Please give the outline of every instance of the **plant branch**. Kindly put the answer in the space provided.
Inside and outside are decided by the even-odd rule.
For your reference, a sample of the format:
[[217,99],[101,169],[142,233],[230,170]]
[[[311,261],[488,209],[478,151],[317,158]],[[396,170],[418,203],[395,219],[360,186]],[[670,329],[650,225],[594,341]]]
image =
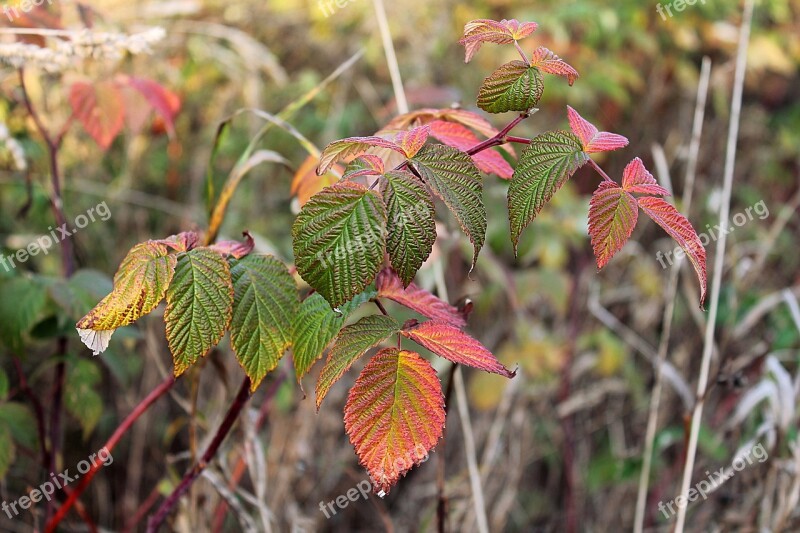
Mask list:
[[[107,441],[104,446],[109,455],[124,435],[130,428],[147,410],[157,400],[171,389],[175,382],[175,378],[170,374],[166,379],[138,404]],[[81,478],[80,482],[54,516],[47,524],[45,528],[45,533],[53,533],[80,496],[88,486],[94,476],[103,464],[98,462],[92,465],[91,469]]]
[[20,380],[20,391],[28,396],[33,406],[36,419],[42,457],[42,464],[45,468],[50,465],[50,456],[46,444],[46,431],[44,419],[44,411],[41,403],[30,387],[23,371],[19,357],[15,355],[13,358],[14,364]]
[[521,122],[529,117],[531,113],[529,112],[522,113],[513,120],[504,128],[492,137],[482,142],[466,151],[467,155],[474,155],[482,151],[491,147],[503,144],[506,142],[506,135]]
[[610,182],[613,183],[617,183],[612,179],[608,176],[608,175],[593,159],[589,158],[589,163],[595,170],[599,174],[603,177],[604,181]]
[[245,377],[237,395],[212,441],[197,464],[185,474],[181,482],[172,493],[162,504],[157,511],[150,519],[147,526],[147,533],[156,533],[179,500],[190,488],[193,483],[207,467],[233,426],[250,397],[250,391],[251,381],[249,377]]

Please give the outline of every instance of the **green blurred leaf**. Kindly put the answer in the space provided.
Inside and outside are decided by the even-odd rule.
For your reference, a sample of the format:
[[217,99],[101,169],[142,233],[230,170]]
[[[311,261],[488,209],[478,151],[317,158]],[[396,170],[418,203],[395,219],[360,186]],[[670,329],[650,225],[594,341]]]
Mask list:
[[102,380],[101,372],[96,363],[88,359],[70,358],[64,388],[64,404],[67,412],[81,423],[84,439],[88,438],[98,423],[102,414],[104,405],[103,400],[97,389]]
[[35,279],[26,277],[17,277],[0,283],[0,339],[20,355],[24,352],[23,338],[41,318],[47,302],[47,293],[45,287]]

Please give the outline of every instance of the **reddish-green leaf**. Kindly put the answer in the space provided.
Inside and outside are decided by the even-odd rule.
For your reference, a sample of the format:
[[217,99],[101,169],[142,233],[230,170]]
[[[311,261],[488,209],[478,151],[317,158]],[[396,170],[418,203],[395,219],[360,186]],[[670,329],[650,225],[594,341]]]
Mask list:
[[539,69],[530,66],[519,60],[515,60],[501,66],[484,80],[479,90],[477,103],[478,107],[490,113],[500,113],[510,111],[526,112],[535,106],[541,98],[544,88],[542,77]]
[[431,319],[445,322],[455,327],[464,327],[466,322],[462,314],[454,307],[413,283],[404,288],[401,280],[391,269],[387,268],[380,272],[376,279],[376,287],[378,291],[378,296],[392,300],[418,313]]
[[570,87],[579,76],[578,72],[570,65],[565,62],[557,55],[545,47],[538,47],[533,53],[530,59],[531,66],[539,68],[541,71],[563,77],[567,79]]
[[246,256],[252,252],[255,246],[255,242],[249,232],[245,231],[243,234],[245,238],[245,242],[231,241],[228,240],[219,242],[212,245],[209,248],[222,255],[228,257],[232,257],[236,259],[240,259]]
[[[471,131],[461,124],[442,120],[436,120],[429,123],[431,135],[446,145],[456,148],[465,152],[480,143],[478,137]],[[504,179],[510,179],[513,173],[513,169],[503,157],[496,151],[489,149],[477,153],[471,156],[474,163],[483,172],[495,174]]]
[[661,198],[649,197],[642,197],[637,199],[639,207],[660,226],[681,246],[696,272],[701,286],[700,303],[702,307],[705,298],[707,287],[706,260],[706,252],[696,232],[687,219],[673,206]]
[[153,241],[147,241],[132,248],[120,265],[114,279],[114,290],[75,325],[80,330],[89,330],[100,331],[111,330],[128,325],[152,311],[164,297],[173,277],[177,260],[175,254],[170,254],[167,245]]
[[231,270],[234,292],[233,312],[230,326],[232,347],[240,364],[251,379],[251,388],[254,392],[265,376],[275,368],[292,342],[293,327],[299,305],[299,297],[294,279],[282,262],[272,257],[251,255],[236,262]]
[[354,362],[368,351],[399,331],[401,326],[398,322],[389,316],[377,315],[372,315],[363,318],[356,323],[342,329],[332,346],[316,387],[316,405],[318,411],[331,386],[335,383],[344,375]]
[[179,376],[220,341],[228,327],[231,319],[233,301],[233,288],[229,264],[221,255],[208,248],[197,248],[179,256],[173,279],[166,294],[167,305],[164,317],[168,344],[175,364],[174,375]]
[[623,172],[623,176],[622,185],[623,189],[630,193],[638,193],[656,195],[669,196],[669,191],[659,185],[651,173],[646,170],[642,161],[637,157],[627,165]]
[[140,93],[163,121],[166,126],[167,131],[174,136],[174,120],[181,107],[181,100],[175,93],[167,89],[155,81],[143,78],[131,77],[125,77],[120,78],[131,87]]
[[583,150],[579,139],[573,134],[561,131],[544,133],[534,138],[521,154],[508,190],[508,205],[511,236],[515,252],[521,233],[535,218],[544,206],[575,171],[588,161],[588,156]]
[[358,157],[349,163],[344,172],[342,179],[351,179],[362,176],[380,175],[385,172],[385,166],[383,160],[378,156],[370,154],[365,154]]
[[514,19],[498,21],[486,19],[479,19],[468,22],[464,27],[464,36],[458,42],[465,46],[465,62],[469,62],[474,55],[479,49],[483,43],[489,42],[497,44],[509,44],[526,37],[535,31],[538,26],[536,22],[528,22],[522,23]]
[[589,219],[589,232],[598,267],[600,270],[621,249],[630,237],[636,224],[638,213],[636,199],[614,182],[603,181],[595,191],[590,202]]
[[430,194],[419,179],[408,171],[392,171],[385,174],[382,192],[387,210],[388,222],[387,250],[392,265],[406,286],[411,282],[421,266],[431,253],[436,237],[434,205]]
[[473,268],[484,242],[487,224],[485,207],[482,196],[483,190],[481,176],[468,154],[457,149],[443,145],[427,145],[411,160],[415,168],[436,196],[442,199],[451,211],[474,246]]
[[396,134],[394,141],[403,151],[407,158],[412,158],[423,146],[429,137],[430,131],[429,126],[425,125],[406,131],[402,131]]
[[455,363],[498,374],[509,378],[514,376],[516,372],[511,372],[502,365],[490,351],[483,346],[480,342],[466,334],[459,329],[443,321],[430,320],[400,332],[402,334],[436,354]]
[[424,461],[442,434],[445,420],[444,401],[440,383],[435,371],[430,364],[416,353],[392,348],[383,350],[374,356],[365,367],[349,394],[345,409],[345,428],[362,465],[367,469],[375,487],[383,494],[388,493],[392,486],[415,465]]
[[307,202],[296,219],[292,230],[294,254],[298,271],[305,281],[324,296],[332,307],[337,307],[352,299],[355,295],[363,291],[374,278],[382,264],[386,247],[386,211],[382,200],[378,194],[358,184],[349,181],[338,183],[321,191]]
[[112,81],[103,81],[93,84],[79,81],[72,84],[70,88],[69,100],[75,117],[89,134],[102,149],[108,149],[123,127],[125,118],[123,97],[116,83]]
[[615,150],[624,147],[628,145],[628,139],[621,135],[605,132],[601,132],[592,124],[579,115],[574,109],[568,106],[568,118],[571,129],[580,140],[584,151],[590,153],[609,151]]
[[371,136],[369,137],[353,137],[340,140],[328,144],[321,154],[317,174],[321,175],[328,171],[337,160],[351,158],[362,154],[371,148],[382,148],[392,150],[406,156],[402,148],[393,142],[379,137]]

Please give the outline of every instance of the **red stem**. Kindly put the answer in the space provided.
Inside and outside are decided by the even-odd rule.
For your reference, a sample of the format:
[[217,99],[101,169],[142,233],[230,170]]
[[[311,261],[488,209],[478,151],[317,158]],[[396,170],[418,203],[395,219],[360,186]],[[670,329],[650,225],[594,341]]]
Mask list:
[[506,143],[506,135],[523,120],[529,117],[531,113],[525,112],[518,116],[504,128],[492,137],[482,142],[466,151],[467,155],[473,155],[482,151],[488,148]]
[[250,397],[250,391],[251,381],[249,377],[245,377],[238,393],[226,416],[209,446],[197,464],[185,474],[181,482],[172,493],[162,504],[157,511],[150,519],[147,526],[147,533],[156,533],[179,500],[189,489],[193,483],[207,467],[231,429]]
[[[104,446],[109,454],[133,424],[151,405],[168,391],[175,384],[175,378],[171,374],[145,398],[136,407],[111,436]],[[88,486],[96,473],[104,463],[98,462],[83,476],[77,486],[54,516],[47,524],[45,528],[45,533],[52,533],[64,518],[70,509],[76,502],[78,498]]]
[[615,183],[606,173],[593,159],[589,158],[589,164],[602,176],[604,180],[613,183]]

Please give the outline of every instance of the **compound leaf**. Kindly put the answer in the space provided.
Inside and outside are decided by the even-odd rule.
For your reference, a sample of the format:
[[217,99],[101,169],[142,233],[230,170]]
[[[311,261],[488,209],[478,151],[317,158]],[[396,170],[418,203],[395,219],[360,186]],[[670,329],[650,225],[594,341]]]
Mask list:
[[707,287],[706,260],[706,252],[696,232],[687,219],[673,206],[661,198],[649,197],[642,197],[637,200],[639,205],[645,213],[666,231],[681,247],[685,252],[696,272],[701,286],[700,302],[701,308],[705,299]]
[[637,221],[638,213],[636,199],[615,183],[603,181],[593,194],[590,202],[589,219],[589,232],[595,256],[597,261],[598,269],[602,269],[608,262],[624,245],[630,237]]
[[251,388],[254,392],[266,375],[275,368],[292,342],[293,324],[299,305],[299,298],[295,281],[284,264],[273,257],[250,255],[236,262],[231,269],[231,275],[234,293],[232,318],[230,327],[232,347],[240,364],[251,381]]
[[389,316],[379,315],[372,315],[363,318],[354,324],[346,327],[341,330],[331,348],[316,387],[316,405],[318,411],[322,402],[333,384],[339,380],[355,361],[368,351],[399,331],[401,326],[399,322]]
[[498,21],[487,19],[479,19],[468,22],[465,26],[463,36],[458,43],[465,46],[465,62],[469,62],[484,42],[489,42],[497,44],[509,44],[526,37],[535,31],[538,26],[536,22],[528,22],[522,23],[515,19]]
[[409,172],[403,171],[386,172],[382,191],[387,210],[388,220],[387,250],[393,267],[400,276],[406,286],[410,283],[421,266],[431,253],[436,236],[434,204],[429,193],[419,179]]
[[485,79],[480,88],[477,103],[478,107],[490,113],[500,113],[508,111],[515,111],[526,112],[535,106],[541,98],[544,88],[542,77],[539,69],[530,66],[519,60],[515,60],[501,66]]
[[511,372],[502,365],[490,351],[483,346],[480,342],[466,334],[459,329],[443,321],[431,320],[401,331],[402,334],[436,354],[455,363],[498,374],[509,378],[514,376],[516,372]]
[[175,364],[174,373],[179,376],[220,341],[231,321],[233,298],[233,288],[229,264],[221,255],[207,248],[197,248],[179,256],[175,273],[166,295],[167,305],[165,313],[166,333],[168,343]]
[[508,205],[511,236],[515,252],[521,233],[535,218],[543,207],[575,171],[588,161],[588,156],[583,150],[580,140],[573,134],[561,131],[544,133],[534,138],[521,154],[508,190]]
[[466,153],[452,147],[443,145],[427,145],[411,160],[420,175],[436,196],[442,199],[453,214],[474,246],[473,268],[484,242],[487,225],[486,212],[482,197],[483,189],[480,173]]
[[325,297],[332,307],[337,307],[345,303],[364,290],[374,278],[382,264],[386,247],[386,211],[380,196],[362,185],[350,182],[340,182],[315,195],[303,208],[296,219],[292,230],[294,254],[298,271],[305,281]]
[[415,465],[424,461],[441,436],[445,420],[444,401],[440,383],[433,367],[417,353],[392,348],[383,350],[376,354],[365,367],[349,393],[345,409],[345,428],[362,465],[369,473],[374,486],[384,494],[408,471]]

